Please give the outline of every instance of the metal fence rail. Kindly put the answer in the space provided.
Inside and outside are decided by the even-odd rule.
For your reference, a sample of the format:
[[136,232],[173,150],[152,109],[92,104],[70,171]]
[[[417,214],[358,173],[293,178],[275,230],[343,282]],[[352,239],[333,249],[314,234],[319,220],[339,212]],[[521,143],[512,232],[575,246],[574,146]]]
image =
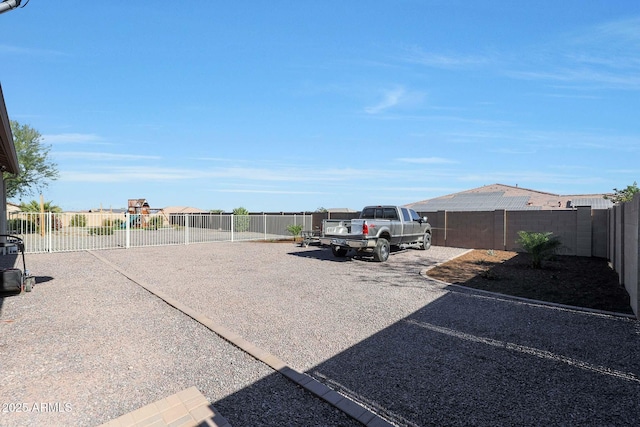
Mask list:
[[13,212],[8,215],[7,232],[22,238],[25,244],[25,252],[30,253],[56,252],[126,248],[150,246],[175,245],[229,241],[278,240],[293,237],[286,227],[293,225],[301,225],[304,230],[310,230],[312,226],[312,216],[307,214],[279,215],[260,214],[244,215],[222,214],[175,214],[167,215],[162,213],[145,215],[104,213],[45,213]]

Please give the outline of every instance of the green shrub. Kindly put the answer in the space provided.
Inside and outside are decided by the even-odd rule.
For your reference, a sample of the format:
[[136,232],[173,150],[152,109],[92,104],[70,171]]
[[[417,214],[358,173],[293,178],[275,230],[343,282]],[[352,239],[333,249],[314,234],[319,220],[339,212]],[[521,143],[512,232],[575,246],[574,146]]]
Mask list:
[[38,232],[38,227],[36,222],[24,219],[16,218],[11,219],[7,222],[8,234],[29,234]]
[[539,232],[519,231],[517,243],[527,252],[532,256],[532,268],[542,268],[542,261],[547,259],[553,256],[562,244],[557,236],[553,236],[553,232]]
[[70,226],[75,227],[86,227],[87,223],[87,220],[86,215],[82,214],[74,214],[71,219],[70,222]]
[[102,221],[102,226],[109,227],[119,228],[123,228],[124,220],[120,218],[107,218]]
[[161,227],[162,227],[163,223],[163,217],[158,215],[156,216],[150,217],[148,220],[147,227],[148,229],[152,229],[156,230]]
[[300,235],[304,226],[297,224],[291,224],[293,225],[289,225],[286,227],[288,232],[292,234],[294,237],[294,239]]
[[113,227],[109,226],[100,226],[98,227],[92,227],[88,229],[88,234],[91,235],[113,235],[114,233]]
[[248,210],[243,207],[234,208],[233,212],[234,218],[233,216],[234,224],[234,231],[239,232],[244,232],[249,230],[250,222],[250,218]]

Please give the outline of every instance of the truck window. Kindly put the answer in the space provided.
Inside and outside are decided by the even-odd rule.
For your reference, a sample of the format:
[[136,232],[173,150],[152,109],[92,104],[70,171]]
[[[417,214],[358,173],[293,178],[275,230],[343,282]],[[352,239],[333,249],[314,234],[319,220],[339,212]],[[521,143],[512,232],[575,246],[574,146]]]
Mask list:
[[367,208],[363,210],[361,216],[362,219],[374,219],[375,217],[375,208]]
[[396,208],[384,208],[383,211],[383,218],[385,219],[394,220],[398,220],[398,217]]
[[410,210],[411,216],[413,220],[419,220],[421,218],[414,210]]
[[401,211],[402,209],[403,220],[406,222],[410,222],[412,219],[410,214],[407,208],[402,208]]

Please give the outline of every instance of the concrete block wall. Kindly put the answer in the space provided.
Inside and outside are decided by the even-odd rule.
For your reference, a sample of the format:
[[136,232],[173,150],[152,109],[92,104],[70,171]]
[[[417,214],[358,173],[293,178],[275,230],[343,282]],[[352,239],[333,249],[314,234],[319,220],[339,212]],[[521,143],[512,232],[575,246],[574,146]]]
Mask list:
[[608,257],[607,251],[608,245],[608,210],[599,209],[591,211],[591,225],[592,235],[591,256],[606,258]]
[[581,256],[586,256],[588,257],[592,255],[592,232],[591,209],[589,206],[584,207],[577,207],[576,214],[576,255]]
[[640,194],[636,194],[632,201],[622,205],[623,212],[622,232],[624,237],[621,245],[622,249],[622,273],[619,272],[625,287],[630,296],[632,308],[637,316],[640,303],[639,262],[640,255],[639,238],[640,228],[639,224],[640,220]]
[[608,216],[606,210],[592,211],[590,207],[580,207],[574,210],[514,211],[501,210],[481,212],[476,211],[462,212],[439,211],[435,212],[419,212],[428,217],[433,229],[433,244],[437,246],[520,251],[522,250],[517,243],[519,231],[550,232],[559,237],[563,245],[558,252],[567,255],[607,257],[608,232],[607,227]]
[[550,210],[546,211],[509,211],[508,216],[506,240],[506,246],[507,250],[521,251],[522,250],[517,243],[519,231],[542,232],[551,232],[561,240],[562,246],[557,252],[561,254],[572,255],[577,255],[576,246],[576,235],[577,213],[575,210]]
[[494,212],[489,211],[487,212],[447,212],[446,217],[446,246],[455,247],[471,247],[492,249],[494,244]]

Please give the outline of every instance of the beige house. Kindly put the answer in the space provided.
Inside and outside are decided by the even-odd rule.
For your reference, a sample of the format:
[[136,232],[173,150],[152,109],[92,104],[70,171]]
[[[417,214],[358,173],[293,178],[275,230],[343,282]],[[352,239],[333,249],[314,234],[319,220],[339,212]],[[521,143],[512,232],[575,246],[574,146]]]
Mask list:
[[[9,174],[18,175],[20,170],[9,119],[5,103],[1,85],[0,86],[0,170]],[[7,210],[6,183],[4,177],[0,186],[0,234],[6,234],[7,230]]]

